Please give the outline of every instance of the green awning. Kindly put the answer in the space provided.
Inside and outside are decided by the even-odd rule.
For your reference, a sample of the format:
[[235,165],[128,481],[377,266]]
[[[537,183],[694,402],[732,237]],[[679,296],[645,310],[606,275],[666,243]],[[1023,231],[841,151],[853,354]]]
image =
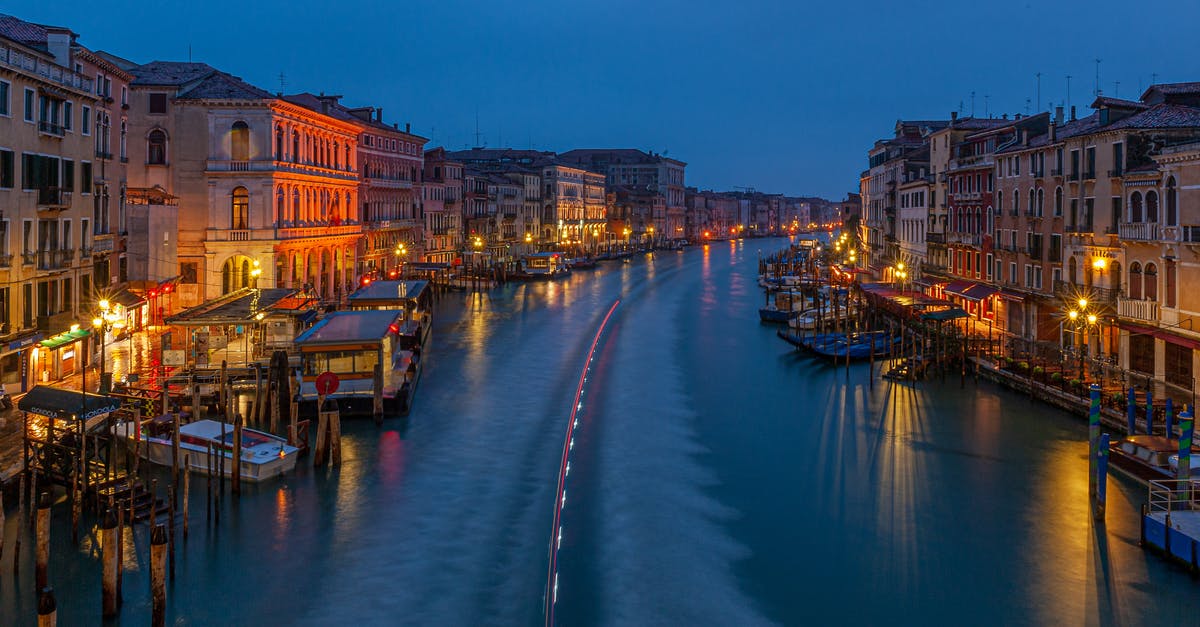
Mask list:
[[76,330],[61,333],[39,342],[40,346],[52,350],[81,340],[91,335],[90,329],[81,328]]

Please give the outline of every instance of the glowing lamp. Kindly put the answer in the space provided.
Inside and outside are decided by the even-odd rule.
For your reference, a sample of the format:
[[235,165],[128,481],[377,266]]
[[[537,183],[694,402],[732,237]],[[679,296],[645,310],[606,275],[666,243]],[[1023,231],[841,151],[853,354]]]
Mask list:
[[1068,312],[1068,316],[1070,320],[1074,321],[1078,319],[1079,313],[1078,311],[1072,309]]

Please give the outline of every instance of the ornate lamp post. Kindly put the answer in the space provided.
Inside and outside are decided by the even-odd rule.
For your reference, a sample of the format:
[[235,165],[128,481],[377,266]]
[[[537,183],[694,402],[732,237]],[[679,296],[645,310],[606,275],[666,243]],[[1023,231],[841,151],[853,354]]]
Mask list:
[[124,320],[115,310],[107,299],[102,299],[97,303],[100,311],[92,321],[93,326],[100,338],[101,346],[100,369],[100,380],[99,393],[108,394],[111,390],[111,374],[106,372],[106,338],[108,333],[114,329],[124,328]]

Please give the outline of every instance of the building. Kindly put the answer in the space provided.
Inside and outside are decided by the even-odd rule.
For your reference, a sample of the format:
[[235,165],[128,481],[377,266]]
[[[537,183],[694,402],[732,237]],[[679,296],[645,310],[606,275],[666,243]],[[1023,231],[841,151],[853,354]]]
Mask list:
[[427,140],[410,132],[409,124],[402,131],[397,124],[384,124],[382,108],[370,107],[351,108],[341,104],[339,96],[320,94],[303,93],[284,97],[286,101],[357,126],[359,130],[357,145],[357,160],[360,175],[359,192],[363,237],[359,240],[356,254],[355,275],[382,274],[395,270],[405,261],[422,259],[424,251],[424,225],[422,184],[424,146]]
[[907,160],[911,155],[928,169],[929,151],[923,150],[931,134],[947,126],[949,121],[901,121],[896,122],[893,138],[877,140],[868,153],[869,168],[860,179],[864,215],[861,227],[860,239],[866,247],[860,263],[877,276],[883,276],[899,256],[899,249],[896,231],[898,188],[908,172]]
[[439,147],[426,152],[424,162],[423,192],[425,217],[424,232],[424,262],[451,263],[462,249],[464,228],[463,215],[463,164],[448,157],[445,149]]
[[131,85],[129,116],[130,185],[142,188],[158,188],[179,200],[179,299],[187,307],[251,286],[298,288],[323,299],[336,300],[354,285],[358,241],[362,232],[359,209],[358,141],[361,125],[291,102],[202,63],[156,61],[140,65],[122,60],[118,64],[135,77]]
[[665,238],[682,238],[685,234],[685,175],[686,163],[652,152],[647,152],[635,149],[577,149],[558,154],[558,161],[605,175],[605,183],[612,189],[621,186],[652,190],[663,196],[665,210],[662,216],[654,225],[657,234]]
[[[77,43],[77,35],[65,28],[30,23],[0,14],[0,264],[0,381],[13,385],[8,391],[25,390],[34,382],[56,380],[81,369],[87,350],[74,341],[38,346],[38,342],[58,335],[90,320],[95,309],[97,260],[102,272],[99,288],[108,288],[107,259],[114,249],[111,235],[113,205],[123,204],[121,162],[111,155],[113,112],[119,105],[111,97],[113,87],[122,85],[127,76],[116,70]],[[99,229],[103,252],[93,260]]]

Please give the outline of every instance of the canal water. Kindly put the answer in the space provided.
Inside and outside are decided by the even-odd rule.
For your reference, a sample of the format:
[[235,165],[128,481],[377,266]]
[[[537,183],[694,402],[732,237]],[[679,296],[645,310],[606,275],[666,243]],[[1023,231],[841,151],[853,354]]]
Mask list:
[[[785,240],[745,240],[612,262],[553,283],[512,284],[485,294],[451,294],[439,301],[432,348],[410,418],[343,422],[343,466],[313,470],[310,457],[288,478],[248,489],[238,502],[226,495],[219,525],[206,524],[205,481],[192,483],[191,537],[178,548],[176,581],[168,587],[170,622],[179,625],[298,624],[527,625],[541,623],[552,516],[563,437],[584,357],[601,320],[615,299],[621,301],[596,352],[580,409],[563,516],[556,618],[561,625],[648,624],[1191,624],[1200,588],[1186,573],[1139,549],[1137,512],[1145,490],[1114,479],[1106,525],[1098,527],[1088,517],[1085,422],[989,384],[955,377],[915,385],[869,382],[866,364],[836,369],[794,352],[756,319],[763,297],[756,283],[757,257],[783,247]],[[69,540],[68,508],[56,506],[50,579],[58,594],[60,624],[97,624],[100,610],[100,575],[95,539],[89,532],[76,548]],[[10,507],[6,551],[0,559],[0,624],[34,625],[31,540],[25,532],[20,578],[10,568],[16,523]],[[122,616],[110,624],[143,624],[149,619],[148,538],[141,527],[129,543]]]

